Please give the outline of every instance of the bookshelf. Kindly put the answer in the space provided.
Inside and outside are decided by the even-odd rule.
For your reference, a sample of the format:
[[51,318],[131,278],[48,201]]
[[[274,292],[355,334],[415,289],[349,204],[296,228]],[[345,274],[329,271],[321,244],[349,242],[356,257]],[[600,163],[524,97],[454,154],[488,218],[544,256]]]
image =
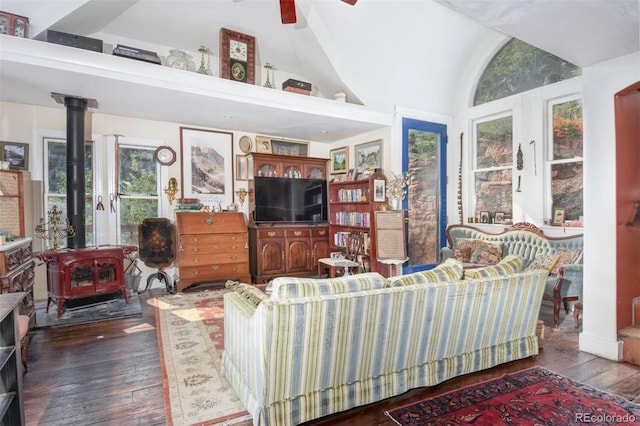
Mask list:
[[377,256],[374,221],[374,212],[387,204],[384,194],[379,202],[374,201],[374,181],[387,180],[382,173],[373,173],[369,178],[355,181],[330,182],[328,191],[329,203],[329,241],[331,251],[344,251],[346,240],[350,234],[361,232],[364,238],[362,252],[369,258],[370,271],[376,271],[384,275],[388,273],[388,267],[377,260]]

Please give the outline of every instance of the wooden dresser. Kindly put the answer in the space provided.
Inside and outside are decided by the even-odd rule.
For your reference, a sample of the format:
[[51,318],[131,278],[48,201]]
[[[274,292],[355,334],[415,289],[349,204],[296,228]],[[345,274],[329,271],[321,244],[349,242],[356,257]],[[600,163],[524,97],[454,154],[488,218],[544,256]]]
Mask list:
[[19,313],[30,318],[29,324],[31,329],[35,324],[35,307],[33,294],[35,263],[33,259],[32,244],[32,238],[20,238],[13,241],[0,245],[0,293],[5,294],[19,292],[27,293],[21,302]]
[[194,284],[224,281],[228,279],[236,279],[250,284],[247,222],[242,212],[222,212],[218,213],[198,212],[176,212],[176,219],[178,242],[178,280],[175,286],[178,292]]

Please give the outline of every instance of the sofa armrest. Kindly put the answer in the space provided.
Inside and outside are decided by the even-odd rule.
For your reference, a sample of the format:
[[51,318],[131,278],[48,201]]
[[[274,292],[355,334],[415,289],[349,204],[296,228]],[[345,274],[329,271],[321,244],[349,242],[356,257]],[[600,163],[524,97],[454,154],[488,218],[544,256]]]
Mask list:
[[583,264],[566,264],[561,267],[559,271],[558,280],[556,284],[556,289],[562,298],[575,296],[582,300],[583,290]]
[[450,258],[454,258],[454,252],[452,248],[447,247],[443,247],[440,251],[440,263],[444,262],[445,261]]

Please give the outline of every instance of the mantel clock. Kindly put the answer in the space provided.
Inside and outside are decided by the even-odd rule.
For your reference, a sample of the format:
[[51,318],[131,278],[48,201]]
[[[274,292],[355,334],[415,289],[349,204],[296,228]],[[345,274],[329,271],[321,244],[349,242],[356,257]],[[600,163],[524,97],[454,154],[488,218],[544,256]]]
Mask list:
[[220,28],[220,77],[223,78],[251,84],[255,84],[255,37],[224,28]]

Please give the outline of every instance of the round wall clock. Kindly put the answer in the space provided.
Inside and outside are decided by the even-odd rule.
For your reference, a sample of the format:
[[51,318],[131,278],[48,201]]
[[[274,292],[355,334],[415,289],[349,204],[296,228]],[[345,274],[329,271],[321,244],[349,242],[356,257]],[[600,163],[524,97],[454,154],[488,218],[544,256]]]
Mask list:
[[252,141],[250,137],[245,135],[241,137],[239,141],[239,145],[240,149],[243,153],[248,154],[251,152],[252,145]]
[[168,166],[172,164],[176,161],[176,153],[171,147],[167,146],[160,146],[155,150],[154,155],[154,160],[162,165]]

